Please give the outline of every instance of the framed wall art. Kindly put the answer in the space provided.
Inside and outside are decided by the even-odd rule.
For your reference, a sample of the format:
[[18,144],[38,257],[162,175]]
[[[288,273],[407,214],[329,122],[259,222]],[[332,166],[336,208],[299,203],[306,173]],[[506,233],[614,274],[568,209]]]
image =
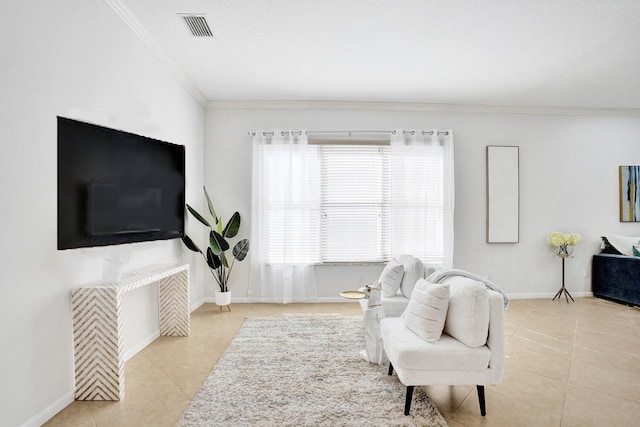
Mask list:
[[640,222],[640,166],[619,166],[620,211],[620,222]]

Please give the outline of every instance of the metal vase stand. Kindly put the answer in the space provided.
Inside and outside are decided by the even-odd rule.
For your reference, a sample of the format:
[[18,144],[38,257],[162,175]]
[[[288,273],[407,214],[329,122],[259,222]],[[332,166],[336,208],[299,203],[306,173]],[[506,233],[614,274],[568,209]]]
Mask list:
[[563,256],[561,257],[562,261],[562,285],[560,289],[558,291],[553,298],[553,301],[557,300],[556,299],[560,300],[563,294],[564,294],[567,304],[569,303],[569,297],[573,303],[575,301],[571,295],[567,290],[565,287],[565,258],[567,258]]

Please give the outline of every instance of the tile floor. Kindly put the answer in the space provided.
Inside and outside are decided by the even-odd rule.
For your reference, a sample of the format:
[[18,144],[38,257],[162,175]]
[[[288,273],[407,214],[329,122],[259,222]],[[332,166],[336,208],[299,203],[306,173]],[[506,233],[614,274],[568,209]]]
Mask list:
[[[632,426],[639,425],[640,413],[640,309],[593,298],[577,298],[573,304],[545,299],[512,301],[506,313],[507,367],[504,381],[499,385],[486,387],[487,417],[480,417],[475,386],[429,386],[428,392],[450,426]],[[232,339],[246,317],[282,316],[287,313],[339,313],[349,315],[361,315],[358,303],[333,303],[329,304],[233,304],[231,313],[220,313],[214,304],[205,304],[192,314],[192,335],[187,338],[160,337],[126,363],[126,398],[119,402],[74,402],[49,421],[45,426],[174,426]],[[376,425],[369,420],[364,425]]]

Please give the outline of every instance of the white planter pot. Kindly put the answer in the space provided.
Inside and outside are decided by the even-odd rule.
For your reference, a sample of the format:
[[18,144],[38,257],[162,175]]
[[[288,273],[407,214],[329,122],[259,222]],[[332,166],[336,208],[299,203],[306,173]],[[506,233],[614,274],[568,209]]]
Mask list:
[[224,292],[216,291],[215,294],[215,304],[221,307],[224,306],[229,306],[231,301],[231,293],[230,291]]

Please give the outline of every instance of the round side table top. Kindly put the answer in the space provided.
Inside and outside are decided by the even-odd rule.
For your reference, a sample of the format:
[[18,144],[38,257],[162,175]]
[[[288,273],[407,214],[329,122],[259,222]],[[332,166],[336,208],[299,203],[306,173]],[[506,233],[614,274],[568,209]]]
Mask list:
[[364,292],[357,290],[347,290],[339,293],[340,296],[344,298],[351,299],[361,299],[365,297],[365,296]]

